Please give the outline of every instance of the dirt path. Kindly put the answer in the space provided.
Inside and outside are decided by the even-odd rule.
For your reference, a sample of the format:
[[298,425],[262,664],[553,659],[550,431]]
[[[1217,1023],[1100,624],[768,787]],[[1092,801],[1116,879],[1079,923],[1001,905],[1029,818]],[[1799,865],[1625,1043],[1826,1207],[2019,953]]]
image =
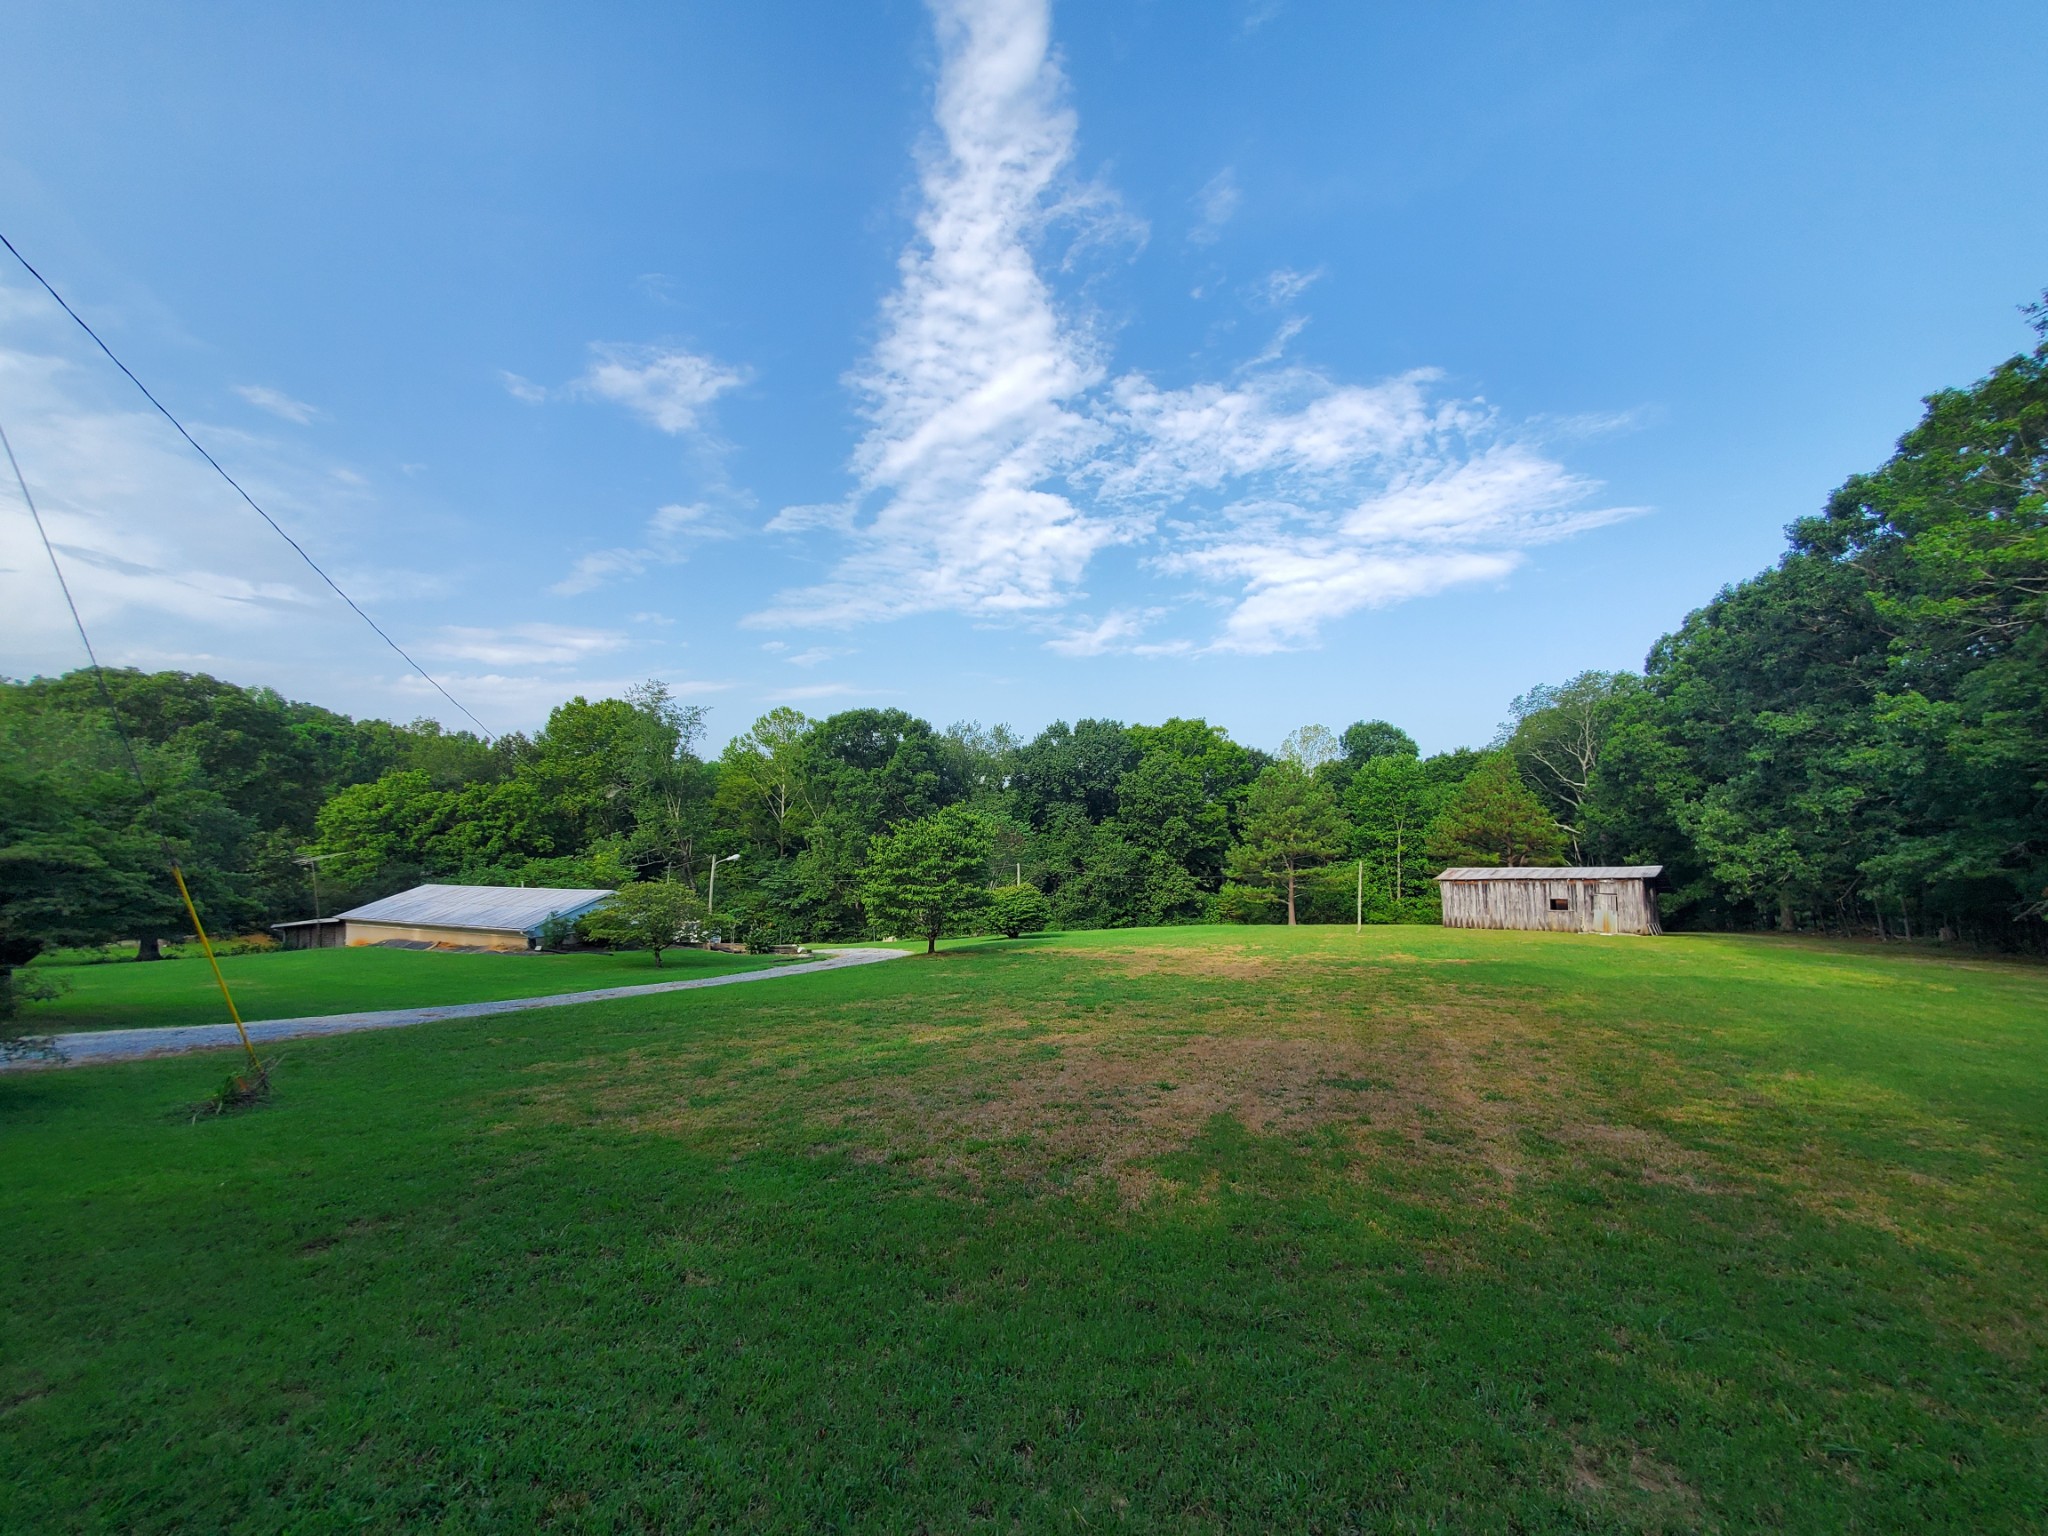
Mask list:
[[[823,960],[730,975],[495,1001],[249,1022],[245,1028],[256,1044],[538,1009],[712,987],[768,981],[902,958],[904,950],[872,948],[836,948]],[[0,1071],[83,1065],[150,1058],[240,1045],[233,1024],[220,1024],[68,1033],[45,1038],[62,1059],[32,1058],[0,1061]]]

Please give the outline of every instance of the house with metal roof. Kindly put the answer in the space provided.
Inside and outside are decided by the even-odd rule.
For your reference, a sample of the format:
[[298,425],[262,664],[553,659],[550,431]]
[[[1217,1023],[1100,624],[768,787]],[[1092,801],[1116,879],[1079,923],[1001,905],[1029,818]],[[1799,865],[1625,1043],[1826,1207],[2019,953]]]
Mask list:
[[427,884],[316,922],[276,925],[287,947],[324,947],[335,944],[475,950],[520,951],[538,948],[541,928],[552,916],[572,920],[591,912],[616,893],[608,889],[517,888]]
[[1443,926],[1456,927],[1654,935],[1662,933],[1654,892],[1663,866],[1607,866],[1603,867],[1465,867],[1445,869],[1435,878],[1442,894]]

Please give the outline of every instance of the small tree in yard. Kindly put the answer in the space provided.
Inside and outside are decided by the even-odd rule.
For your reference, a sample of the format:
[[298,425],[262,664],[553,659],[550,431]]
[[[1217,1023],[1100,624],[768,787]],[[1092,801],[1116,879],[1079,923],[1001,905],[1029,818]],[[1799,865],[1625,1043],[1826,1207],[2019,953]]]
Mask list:
[[1256,885],[1271,881],[1284,887],[1288,925],[1297,923],[1296,892],[1300,875],[1335,858],[1344,846],[1345,826],[1330,791],[1297,762],[1284,759],[1267,767],[1253,784],[1247,798],[1242,840],[1230,850],[1226,870],[1233,881]]
[[950,929],[959,930],[965,920],[989,904],[990,895],[983,885],[993,834],[985,819],[956,806],[903,826],[873,841],[863,876],[863,900],[872,921],[925,936],[928,954],[935,951],[937,938]]
[[1007,938],[1015,939],[1028,932],[1040,932],[1048,926],[1051,915],[1049,903],[1035,887],[1026,883],[996,890],[992,896],[990,924]]
[[672,880],[636,882],[621,888],[606,904],[582,919],[580,926],[591,939],[620,950],[651,949],[656,967],[661,966],[663,950],[681,943],[687,930],[705,921],[705,904],[690,888]]

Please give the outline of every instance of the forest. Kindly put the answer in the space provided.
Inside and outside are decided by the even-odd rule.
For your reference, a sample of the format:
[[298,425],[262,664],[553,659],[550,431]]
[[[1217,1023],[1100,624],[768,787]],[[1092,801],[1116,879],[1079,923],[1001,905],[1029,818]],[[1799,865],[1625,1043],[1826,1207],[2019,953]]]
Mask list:
[[854,709],[817,719],[777,708],[709,755],[705,709],[652,681],[621,698],[564,701],[537,733],[487,740],[434,723],[363,720],[199,674],[119,670],[12,681],[0,688],[0,968],[22,964],[47,947],[174,937],[189,927],[165,873],[167,852],[180,860],[210,926],[237,932],[314,914],[314,872],[326,913],[424,881],[598,886],[669,880],[703,892],[718,858],[717,921],[749,943],[850,938],[896,929],[869,901],[871,863],[893,836],[941,817],[964,828],[985,887],[1039,892],[1051,924],[1071,928],[1218,922],[1433,921],[1433,873],[1447,864],[1662,863],[1667,927],[1876,933],[2042,950],[2048,884],[2048,308],[2032,306],[2044,342],[1966,388],[1938,392],[1884,465],[1848,479],[1817,513],[1794,522],[1776,565],[1715,595],[1653,646],[1640,672],[1588,672],[1517,696],[1488,745],[1425,756],[1396,722],[1305,725],[1268,753],[1201,719],[1057,721],[1027,739],[998,724],[935,725],[896,709]]

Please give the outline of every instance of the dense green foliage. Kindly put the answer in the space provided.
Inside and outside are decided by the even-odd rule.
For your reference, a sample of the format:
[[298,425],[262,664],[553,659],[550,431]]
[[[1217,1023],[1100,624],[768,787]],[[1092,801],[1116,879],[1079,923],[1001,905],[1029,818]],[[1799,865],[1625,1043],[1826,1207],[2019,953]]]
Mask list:
[[[181,1110],[219,1082],[217,1058],[0,1077],[0,1409],[0,1528],[11,1532],[538,1531],[2022,1532],[2040,1530],[2048,1145],[2048,974],[1897,949],[1718,935],[1629,943],[1460,930],[1196,929],[984,944],[824,976],[293,1043],[265,1109],[196,1125]],[[315,960],[548,972],[562,961],[328,950],[246,962],[250,971]],[[151,978],[184,965],[89,968]]]
[[941,936],[966,931],[969,922],[991,903],[985,880],[992,834],[985,819],[959,805],[904,823],[874,839],[864,874],[863,901],[874,922],[923,937],[931,954]]
[[396,728],[183,673],[110,675],[156,803],[153,820],[85,674],[0,687],[0,969],[51,945],[182,932],[156,832],[190,872],[204,912],[223,930],[311,914],[311,884],[295,856],[319,853],[327,910],[424,880],[611,886],[669,878],[707,894],[709,858],[719,856],[718,905],[739,937],[770,943],[874,935],[897,925],[874,908],[874,844],[956,806],[987,826],[980,888],[1032,885],[1064,929],[1241,921],[1428,920],[1443,863],[1662,863],[1667,924],[1936,933],[2025,948],[2048,941],[2048,345],[1964,389],[1939,393],[1885,466],[1847,481],[1771,570],[1721,592],[1652,649],[1642,675],[1591,673],[1523,693],[1492,749],[1421,756],[1412,737],[1385,720],[1301,728],[1271,757],[1202,720],[1056,722],[1028,740],[968,722],[943,731],[898,709],[856,709],[816,720],[778,708],[706,761],[696,753],[705,715],[651,683],[625,699],[569,700],[534,734],[488,743],[423,722]]

